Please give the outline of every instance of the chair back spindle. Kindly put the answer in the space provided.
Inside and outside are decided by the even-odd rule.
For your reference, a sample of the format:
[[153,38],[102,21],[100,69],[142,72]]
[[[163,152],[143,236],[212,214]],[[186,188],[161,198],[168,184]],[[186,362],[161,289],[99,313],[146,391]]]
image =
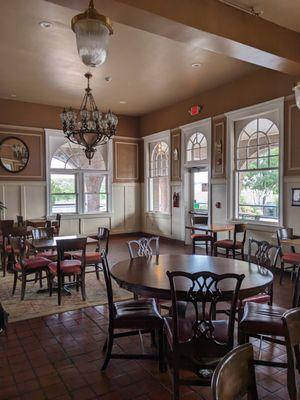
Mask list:
[[[148,238],[144,237],[143,238],[136,240],[132,240],[128,242],[127,243],[130,256],[131,259],[139,257],[150,257],[153,255],[159,256],[159,237],[152,237]],[[152,242],[156,243],[155,244],[154,250],[152,247]]]
[[256,264],[262,267],[268,268],[268,269],[276,267],[277,261],[280,254],[280,246],[276,246],[271,244],[266,241],[260,241],[250,238],[248,244],[249,244],[248,251],[248,261]]
[[109,239],[110,231],[108,228],[102,227],[98,227],[97,238],[98,240],[97,251],[101,251],[102,248],[105,249],[106,256],[108,254],[109,248]]
[[105,250],[102,250],[101,255],[102,261],[103,271],[106,287],[108,303],[109,313],[109,319],[111,324],[113,323],[114,317],[114,307],[113,296],[112,283],[110,271]]
[[47,227],[43,228],[40,228],[32,229],[31,233],[34,240],[50,239],[54,237],[53,227]]

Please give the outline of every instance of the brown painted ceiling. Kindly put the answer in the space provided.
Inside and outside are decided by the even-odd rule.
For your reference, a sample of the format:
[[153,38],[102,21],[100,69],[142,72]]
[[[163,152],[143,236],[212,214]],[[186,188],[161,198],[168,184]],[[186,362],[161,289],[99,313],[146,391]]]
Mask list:
[[300,0],[236,0],[235,3],[255,8],[255,10],[260,10],[264,12],[261,17],[274,23],[287,28],[295,31],[300,32]]
[[[114,22],[114,34],[110,40],[108,60],[102,67],[92,70],[94,77],[91,83],[96,101],[103,110],[111,108],[118,113],[132,115],[141,115],[177,102],[241,77],[257,69],[257,67],[231,58],[206,51],[192,44],[178,42],[134,28]],[[1,57],[0,98],[12,98],[16,100],[61,106],[70,105],[77,108],[80,104],[86,82],[83,76],[87,69],[81,62],[76,49],[75,36],[70,28],[70,21],[77,11],[41,0],[10,0],[0,2],[0,51]],[[38,23],[43,20],[53,21],[53,28],[43,30]],[[199,62],[204,65],[200,68],[192,68],[191,63]],[[104,78],[111,75],[112,81],[108,84]],[[127,104],[119,104],[123,99]]]

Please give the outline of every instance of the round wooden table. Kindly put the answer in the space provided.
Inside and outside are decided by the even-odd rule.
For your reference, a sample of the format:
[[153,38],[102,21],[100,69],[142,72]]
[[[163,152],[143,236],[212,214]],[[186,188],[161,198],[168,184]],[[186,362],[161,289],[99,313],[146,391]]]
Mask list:
[[[167,271],[184,271],[192,273],[202,271],[209,271],[217,274],[232,273],[245,275],[240,292],[241,299],[261,293],[263,289],[270,285],[273,280],[273,274],[267,269],[248,262],[226,258],[197,255],[162,255],[148,258],[141,257],[130,260],[124,260],[114,265],[111,269],[111,275],[116,280],[120,287],[124,288],[139,295],[146,295],[161,299],[170,299],[170,291],[169,280],[166,274]],[[221,291],[232,292],[235,286],[235,281],[225,280]],[[176,286],[178,290],[185,290],[186,281],[182,281],[182,283]]]

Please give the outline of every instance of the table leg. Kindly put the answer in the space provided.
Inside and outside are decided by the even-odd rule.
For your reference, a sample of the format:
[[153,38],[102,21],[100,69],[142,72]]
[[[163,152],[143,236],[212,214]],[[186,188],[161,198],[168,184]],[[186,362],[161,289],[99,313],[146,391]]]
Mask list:
[[212,245],[213,247],[212,255],[217,256],[217,248],[213,245],[216,243],[217,239],[217,232],[213,232],[213,241]]

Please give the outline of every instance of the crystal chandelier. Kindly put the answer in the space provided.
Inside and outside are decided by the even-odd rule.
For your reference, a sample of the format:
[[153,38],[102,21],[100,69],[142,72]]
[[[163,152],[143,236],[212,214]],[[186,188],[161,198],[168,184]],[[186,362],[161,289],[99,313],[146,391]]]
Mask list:
[[98,13],[94,6],[93,0],[90,0],[89,7],[86,11],[73,17],[71,24],[72,29],[76,35],[76,39],[78,52],[84,64],[90,67],[96,67],[102,65],[106,60],[109,35],[113,34],[113,31],[110,19],[107,17]]
[[89,72],[84,75],[87,79],[88,83],[82,103],[79,112],[74,111],[71,107],[67,110],[65,108],[61,114],[61,119],[64,133],[66,138],[73,143],[78,144],[84,147],[85,154],[88,159],[90,164],[96,150],[96,146],[106,144],[116,133],[116,129],[118,122],[118,117],[109,110],[106,114],[100,112],[95,103],[91,90],[89,82],[92,76]]

